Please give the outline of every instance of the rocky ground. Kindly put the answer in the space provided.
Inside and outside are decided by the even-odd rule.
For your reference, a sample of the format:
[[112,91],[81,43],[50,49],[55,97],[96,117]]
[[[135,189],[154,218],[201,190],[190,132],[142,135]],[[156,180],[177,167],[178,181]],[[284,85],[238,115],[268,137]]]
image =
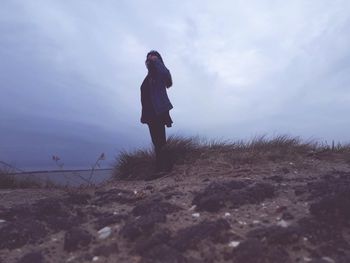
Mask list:
[[297,158],[232,164],[217,156],[213,158],[200,158],[190,164],[176,165],[173,171],[164,177],[153,180],[122,181],[114,180],[96,189],[58,190],[0,190],[0,263],[22,262],[163,262],[229,262],[256,263],[279,262],[350,263],[350,163],[337,154],[326,155],[311,153]]

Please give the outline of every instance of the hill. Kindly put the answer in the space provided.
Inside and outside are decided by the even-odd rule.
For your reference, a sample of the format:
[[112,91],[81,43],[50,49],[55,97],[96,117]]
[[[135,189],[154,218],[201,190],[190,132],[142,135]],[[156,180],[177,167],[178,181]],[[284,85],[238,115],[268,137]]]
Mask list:
[[32,189],[0,190],[0,262],[197,262],[277,262],[350,262],[350,147],[338,145],[329,146],[314,142],[304,142],[297,138],[281,136],[272,139],[258,138],[248,142],[204,142],[191,138],[170,138],[167,149],[175,164],[171,173],[155,175],[152,171],[153,153],[146,150],[121,154],[117,160],[114,179],[98,187],[75,189]]

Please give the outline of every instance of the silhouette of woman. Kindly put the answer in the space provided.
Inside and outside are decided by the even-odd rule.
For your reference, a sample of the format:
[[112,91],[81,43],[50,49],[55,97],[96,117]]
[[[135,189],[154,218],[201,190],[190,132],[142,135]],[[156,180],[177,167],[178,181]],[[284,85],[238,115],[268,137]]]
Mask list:
[[153,50],[147,54],[145,63],[148,70],[148,73],[141,86],[141,99],[142,109],[141,122],[148,125],[156,157],[156,163],[155,168],[156,172],[169,171],[173,168],[168,154],[164,151],[164,147],[166,144],[166,137],[165,126],[171,127],[173,122],[169,114],[169,112],[173,107],[168,97],[166,89],[172,87],[172,78],[170,72],[166,67],[160,54],[157,51]]

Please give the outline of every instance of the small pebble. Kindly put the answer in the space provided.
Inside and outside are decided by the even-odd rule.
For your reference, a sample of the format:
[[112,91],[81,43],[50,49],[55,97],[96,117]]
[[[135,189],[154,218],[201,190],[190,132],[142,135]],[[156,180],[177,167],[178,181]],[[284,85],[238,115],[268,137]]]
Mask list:
[[236,247],[241,243],[238,241],[231,241],[228,246],[231,247],[235,248]]
[[196,205],[194,205],[188,210],[193,211],[196,209]]
[[70,262],[74,260],[75,260],[75,256],[73,256],[69,257],[66,261],[66,262]]
[[289,223],[288,222],[284,220],[281,220],[277,222],[277,225],[283,227],[284,228],[286,228],[291,224]]
[[253,220],[253,224],[259,224],[261,222],[258,220]]
[[99,257],[95,256],[94,256],[92,260],[93,261],[98,261],[99,259]]
[[7,222],[5,220],[1,219],[0,218],[0,223],[2,223]]
[[100,239],[104,239],[108,237],[108,235],[109,237],[112,231],[110,227],[105,227],[101,229],[98,232],[99,237],[98,238]]
[[224,216],[227,217],[231,216],[232,215],[228,212],[226,212]]
[[200,213],[194,213],[193,212],[192,217],[197,218],[201,217],[200,216]]
[[331,263],[335,263],[335,262],[332,258],[328,257],[322,257],[323,260],[328,262]]

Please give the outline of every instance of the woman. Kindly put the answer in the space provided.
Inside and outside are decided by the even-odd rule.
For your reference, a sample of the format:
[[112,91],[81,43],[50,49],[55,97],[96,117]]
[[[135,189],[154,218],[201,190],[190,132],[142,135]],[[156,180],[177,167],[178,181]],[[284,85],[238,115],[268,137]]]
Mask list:
[[156,51],[152,50],[147,54],[145,63],[148,70],[148,73],[141,86],[141,97],[142,111],[141,122],[148,125],[156,156],[156,172],[169,171],[173,168],[168,154],[165,154],[164,147],[166,144],[166,139],[165,126],[171,127],[173,122],[169,114],[169,112],[173,107],[167,95],[166,89],[172,87],[172,80],[170,72],[166,67],[160,54]]

